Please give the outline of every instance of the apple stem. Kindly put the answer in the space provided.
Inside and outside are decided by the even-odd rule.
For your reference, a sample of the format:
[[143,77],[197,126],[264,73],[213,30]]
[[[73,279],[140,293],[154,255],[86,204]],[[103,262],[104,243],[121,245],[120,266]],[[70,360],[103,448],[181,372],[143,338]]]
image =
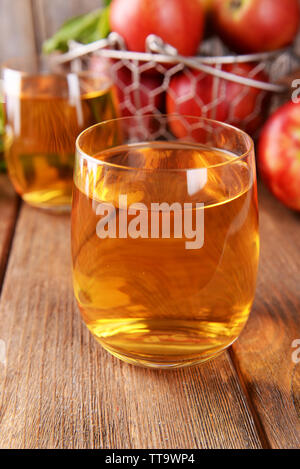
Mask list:
[[229,8],[232,10],[236,10],[240,8],[242,6],[243,2],[242,0],[231,0],[229,4]]

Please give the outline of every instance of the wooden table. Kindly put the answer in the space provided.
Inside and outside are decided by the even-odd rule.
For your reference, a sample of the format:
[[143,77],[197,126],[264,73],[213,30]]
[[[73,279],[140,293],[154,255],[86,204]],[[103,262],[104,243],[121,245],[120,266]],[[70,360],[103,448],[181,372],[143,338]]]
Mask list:
[[46,214],[19,203],[5,176],[0,176],[0,281],[1,289],[0,310],[0,448],[166,448],[300,448],[300,364],[300,353],[291,344],[300,336],[300,217],[280,205],[263,187],[260,191],[260,206],[262,243],[260,268],[256,299],[251,317],[241,337],[230,350],[212,362],[190,369],[174,371],[154,371],[134,367],[118,361],[99,346],[82,323],[73,296],[70,270],[69,217]]

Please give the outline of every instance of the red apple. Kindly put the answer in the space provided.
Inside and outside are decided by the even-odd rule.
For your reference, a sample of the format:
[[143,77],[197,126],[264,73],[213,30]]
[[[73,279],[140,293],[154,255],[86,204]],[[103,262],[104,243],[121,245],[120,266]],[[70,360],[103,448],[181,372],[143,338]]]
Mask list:
[[[222,79],[217,80],[211,75],[194,70],[185,70],[172,78],[169,87],[166,100],[167,114],[175,114],[195,116],[201,116],[232,124],[252,134],[259,128],[263,121],[268,102],[269,94],[264,91]],[[269,79],[264,72],[260,71],[255,72],[255,64],[244,63],[242,64],[227,64],[222,66],[222,70],[246,77],[250,77],[265,82]],[[186,136],[186,128],[177,119],[176,123],[171,123],[171,131],[179,138]]]
[[220,36],[228,46],[236,52],[245,53],[251,53],[269,51],[275,50],[286,46],[292,42],[298,32],[300,17],[300,9],[298,0],[213,0],[213,12],[215,27]]
[[273,194],[288,207],[295,210],[300,211],[300,103],[296,104],[289,102],[277,110],[269,119],[263,128],[259,141],[258,152],[258,168],[263,179]]
[[159,36],[166,42],[170,44],[178,50],[179,54],[188,56],[195,54],[203,36],[204,22],[204,15],[202,3],[198,0],[113,0],[110,6],[110,22],[111,30],[117,32],[124,38],[129,50],[134,51],[145,51],[145,41],[148,35],[155,34]]
[[92,55],[89,57],[88,68],[88,69],[98,74],[110,77],[111,73],[111,67],[113,62],[111,59],[97,55]]
[[117,91],[118,99],[120,106],[120,115],[123,117],[128,117],[136,114],[137,110],[141,114],[146,114],[155,113],[156,110],[164,112],[164,92],[160,88],[164,78],[161,74],[147,73],[140,74],[138,81],[134,86],[135,81],[133,72],[127,67],[117,60],[107,59],[100,56],[91,56],[89,64],[89,69],[94,71],[94,72],[107,75],[109,73],[114,82]]
[[160,87],[162,85],[163,79],[162,75],[141,74],[138,82],[134,83],[134,78],[132,72],[127,67],[123,66],[115,71],[113,71],[120,104],[120,112],[123,117],[131,116],[136,114],[137,110],[143,115],[150,114],[155,114],[156,110],[162,111],[164,106],[164,94]]

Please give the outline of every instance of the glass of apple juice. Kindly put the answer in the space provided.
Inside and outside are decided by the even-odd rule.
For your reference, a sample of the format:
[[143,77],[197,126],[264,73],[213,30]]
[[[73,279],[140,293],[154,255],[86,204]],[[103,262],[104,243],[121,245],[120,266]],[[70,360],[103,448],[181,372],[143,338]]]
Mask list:
[[88,128],[78,137],[74,174],[74,190],[72,212],[72,246],[74,291],[84,321],[90,331],[105,349],[117,357],[132,364],[156,368],[174,368],[197,364],[217,356],[237,339],[247,321],[254,298],[259,252],[257,189],[253,142],[247,134],[231,126],[202,118],[156,115],[114,119]]
[[5,155],[9,176],[16,190],[26,202],[33,206],[54,211],[70,211],[76,138],[81,131],[98,122],[117,117],[114,91],[109,75],[104,72],[100,74],[82,68],[78,71],[72,70],[72,66],[55,66],[47,59],[28,61],[17,59],[7,63],[2,67],[5,119],[5,137],[4,141]]

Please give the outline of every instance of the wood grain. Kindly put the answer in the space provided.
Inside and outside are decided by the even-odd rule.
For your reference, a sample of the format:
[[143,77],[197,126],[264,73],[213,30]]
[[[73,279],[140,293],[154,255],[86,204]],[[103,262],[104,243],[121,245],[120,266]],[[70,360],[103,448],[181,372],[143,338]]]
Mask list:
[[19,217],[0,303],[0,339],[5,341],[7,348],[7,365],[0,367],[0,448],[260,448],[261,444],[238,379],[227,353],[212,362],[199,367],[174,372],[140,369],[121,362],[104,351],[92,337],[81,322],[73,296],[71,278],[68,217],[51,216],[24,206]]
[[260,200],[261,252],[260,267],[256,299],[251,317],[242,335],[233,347],[233,359],[257,417],[264,430],[265,437],[272,448],[300,448],[300,420],[297,411],[300,390],[299,367],[295,370],[295,364],[292,359],[292,342],[300,337],[300,216],[287,209],[272,197],[265,188],[261,187]]
[[300,355],[299,351],[300,349],[298,347],[297,360],[297,364],[296,364],[292,374],[292,396],[293,402],[299,419],[300,421],[300,364],[299,359]]
[[18,211],[19,202],[17,197],[12,187],[7,178],[4,174],[0,174],[0,292],[1,290],[3,277],[5,272],[10,247],[13,234]]
[[31,4],[31,0],[0,0],[0,59],[2,62],[15,57],[21,57],[28,60],[36,55],[36,49]]

